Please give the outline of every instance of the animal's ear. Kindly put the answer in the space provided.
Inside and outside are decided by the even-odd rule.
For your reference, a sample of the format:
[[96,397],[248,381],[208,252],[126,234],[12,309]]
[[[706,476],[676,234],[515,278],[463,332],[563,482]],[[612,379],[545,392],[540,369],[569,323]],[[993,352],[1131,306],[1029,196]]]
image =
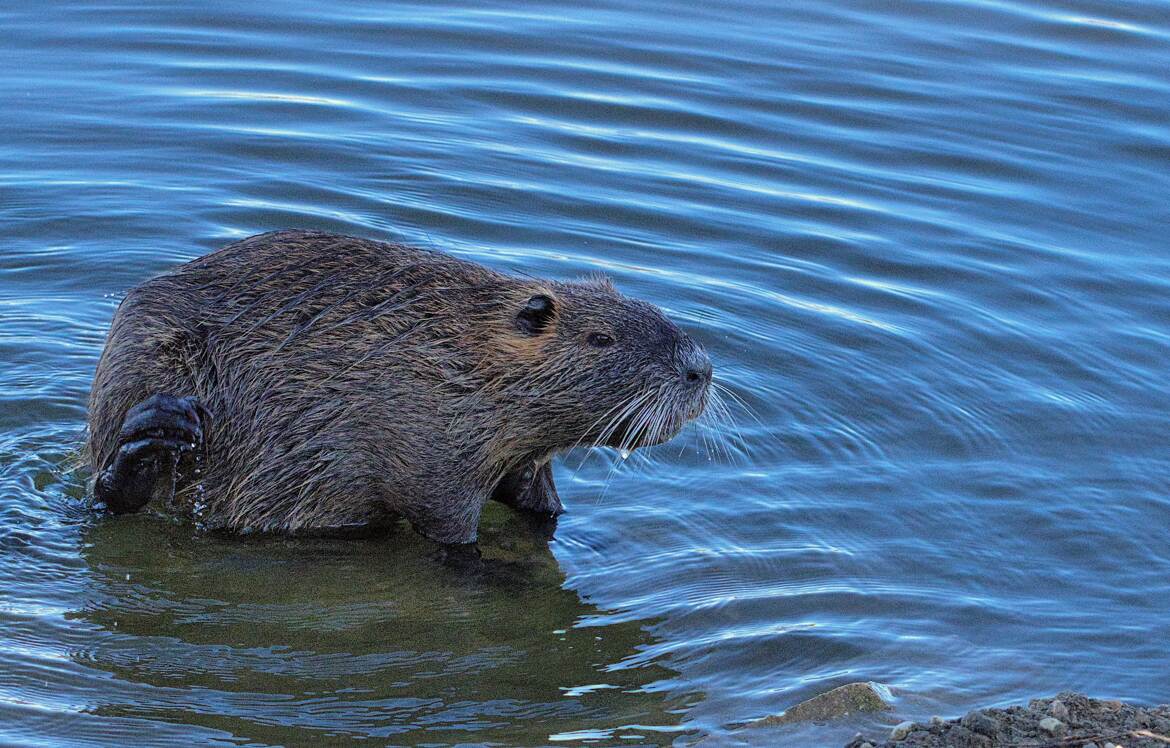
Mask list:
[[516,326],[522,332],[532,335],[537,335],[547,328],[555,316],[556,310],[555,300],[550,296],[545,294],[538,294],[530,297],[518,313],[516,319]]

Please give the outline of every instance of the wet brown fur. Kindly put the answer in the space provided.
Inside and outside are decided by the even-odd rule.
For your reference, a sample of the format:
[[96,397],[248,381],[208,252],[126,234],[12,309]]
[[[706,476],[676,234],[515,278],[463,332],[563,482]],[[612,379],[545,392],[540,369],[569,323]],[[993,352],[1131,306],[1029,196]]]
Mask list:
[[[512,277],[445,254],[357,238],[300,230],[252,236],[133,288],[116,312],[90,395],[89,456],[95,472],[109,464],[117,451],[119,430],[127,410],[153,394],[196,395],[210,412],[201,482],[181,486],[175,502],[209,528],[285,532],[388,523],[403,515],[427,536],[445,542],[474,541],[479,512],[502,476],[526,463],[543,466],[555,452],[597,438],[604,412],[655,387],[663,404],[659,439],[669,436],[706,404],[672,389],[680,352],[698,348],[653,306],[620,296],[606,280],[566,283]],[[555,312],[537,334],[517,328],[517,311],[538,294],[552,298]],[[592,349],[582,341],[598,330],[617,336],[626,348]]]

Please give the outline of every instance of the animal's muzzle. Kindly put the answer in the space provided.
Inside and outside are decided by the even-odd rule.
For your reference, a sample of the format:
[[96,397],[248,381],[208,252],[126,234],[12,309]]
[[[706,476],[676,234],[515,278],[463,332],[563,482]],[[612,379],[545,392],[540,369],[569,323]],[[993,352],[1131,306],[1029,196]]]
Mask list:
[[688,337],[683,337],[679,342],[676,349],[676,363],[682,383],[688,389],[705,389],[710,384],[713,373],[713,366],[704,349],[698,344]]

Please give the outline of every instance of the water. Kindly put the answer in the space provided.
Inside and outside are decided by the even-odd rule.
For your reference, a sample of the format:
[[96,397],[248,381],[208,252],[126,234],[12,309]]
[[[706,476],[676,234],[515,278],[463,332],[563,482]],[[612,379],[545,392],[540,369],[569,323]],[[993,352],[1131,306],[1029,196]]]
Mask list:
[[[1071,688],[1147,702],[1170,702],[1170,376],[1170,82],[1170,7],[1164,2],[728,2],[389,4],[369,2],[162,5],[8,1],[0,18],[0,744],[349,744],[685,744],[695,739],[837,745],[879,718],[744,734],[731,727],[851,680],[889,685],[903,719],[949,714]],[[500,268],[564,278],[604,270],[628,293],[659,303],[709,348],[721,382],[743,398],[734,433],[687,435],[647,454],[573,454],[556,466],[567,513],[553,542],[544,545],[499,506],[484,518],[483,549],[498,571],[472,578],[436,565],[412,533],[366,542],[214,539],[148,515],[110,521],[85,511],[82,473],[70,472],[92,374],[118,297],[136,282],[236,238],[284,226],[333,230],[442,248]]]

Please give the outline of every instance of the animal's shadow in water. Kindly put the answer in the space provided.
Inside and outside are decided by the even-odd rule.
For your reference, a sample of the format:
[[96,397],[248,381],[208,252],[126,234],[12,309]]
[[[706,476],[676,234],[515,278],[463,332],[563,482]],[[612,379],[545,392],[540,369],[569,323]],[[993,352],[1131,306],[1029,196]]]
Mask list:
[[683,703],[693,697],[648,687],[677,675],[639,655],[655,643],[645,619],[593,625],[606,615],[570,590],[543,534],[526,525],[523,516],[499,506],[488,510],[481,528],[482,562],[468,569],[435,560],[436,546],[405,528],[380,539],[354,540],[218,536],[152,514],[98,520],[84,532],[81,553],[87,564],[86,604],[68,617],[89,623],[95,637],[74,659],[113,675],[89,712],[107,717],[134,717],[226,731],[239,738],[268,743],[299,743],[316,736],[333,744],[394,735],[393,742],[499,741],[511,744],[545,744],[554,734],[651,724],[646,741],[668,743],[678,735]]

